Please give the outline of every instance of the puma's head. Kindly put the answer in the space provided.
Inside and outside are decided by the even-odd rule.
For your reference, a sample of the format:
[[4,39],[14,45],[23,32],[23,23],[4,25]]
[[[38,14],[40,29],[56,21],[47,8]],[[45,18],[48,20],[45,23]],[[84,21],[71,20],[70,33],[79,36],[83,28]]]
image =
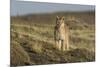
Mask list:
[[57,16],[56,19],[56,25],[60,27],[64,22],[64,17],[61,17]]

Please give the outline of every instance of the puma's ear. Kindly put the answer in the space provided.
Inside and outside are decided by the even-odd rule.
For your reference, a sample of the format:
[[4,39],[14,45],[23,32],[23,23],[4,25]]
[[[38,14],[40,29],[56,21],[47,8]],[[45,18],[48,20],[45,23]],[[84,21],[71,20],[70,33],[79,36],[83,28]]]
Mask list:
[[59,16],[56,16],[56,19],[59,19]]
[[63,20],[66,18],[63,16],[62,19]]

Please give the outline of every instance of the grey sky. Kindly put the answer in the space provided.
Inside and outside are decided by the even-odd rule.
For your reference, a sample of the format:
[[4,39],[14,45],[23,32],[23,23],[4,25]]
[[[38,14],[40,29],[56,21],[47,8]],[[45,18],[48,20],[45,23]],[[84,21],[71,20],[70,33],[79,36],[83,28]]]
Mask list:
[[90,11],[95,9],[95,6],[93,5],[76,5],[72,4],[74,5],[70,4],[64,4],[50,3],[34,2],[27,2],[21,1],[11,0],[11,16],[20,15],[28,14],[37,13],[46,13],[51,12],[49,13],[54,12],[58,11],[56,12],[61,11]]

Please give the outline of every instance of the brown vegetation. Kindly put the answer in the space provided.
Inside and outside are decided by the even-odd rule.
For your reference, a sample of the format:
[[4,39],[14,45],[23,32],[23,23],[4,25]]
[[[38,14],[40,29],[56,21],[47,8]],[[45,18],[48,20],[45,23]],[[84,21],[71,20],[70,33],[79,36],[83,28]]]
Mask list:
[[[94,19],[95,15],[94,12],[75,13],[68,13],[64,12],[62,13],[44,14],[37,14],[22,16],[11,17],[11,65],[26,65],[43,64],[48,64],[63,63],[80,62],[86,62],[95,61],[95,17]],[[71,50],[62,52],[54,48],[54,33],[55,19],[56,15],[63,16],[65,16],[66,21],[66,24],[68,24],[70,28],[70,36],[69,34],[70,40],[70,49]],[[68,21],[70,22],[67,23],[67,21]],[[75,20],[72,20],[73,19]]]

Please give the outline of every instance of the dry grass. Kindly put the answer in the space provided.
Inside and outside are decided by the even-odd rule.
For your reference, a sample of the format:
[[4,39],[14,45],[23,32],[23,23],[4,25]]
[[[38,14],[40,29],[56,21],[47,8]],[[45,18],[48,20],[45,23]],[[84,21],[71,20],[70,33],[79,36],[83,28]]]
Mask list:
[[28,54],[20,44],[14,41],[12,42],[11,43],[11,59],[14,59],[12,60],[11,61],[11,65],[15,65],[13,66],[20,65],[31,65],[31,63],[30,58]]
[[[25,62],[27,59],[29,63],[30,61],[30,65],[33,64],[46,64],[63,63],[80,62],[87,62],[94,61],[95,59],[95,24],[94,13],[90,13],[86,12],[88,13],[61,13],[49,14],[33,15],[25,16],[11,17],[11,43],[11,65],[26,65],[25,63],[27,62]],[[70,50],[68,51],[62,52],[58,50],[53,46],[55,46],[54,41],[54,33],[55,19],[56,15],[60,15],[60,16],[64,15],[65,16],[67,20],[66,19],[66,24],[68,24],[70,28]],[[15,58],[19,58],[20,59],[15,59]],[[19,52],[16,51],[18,50]],[[73,16],[74,18],[72,18]],[[72,20],[74,19],[74,21]],[[67,19],[68,18],[70,19]]]

